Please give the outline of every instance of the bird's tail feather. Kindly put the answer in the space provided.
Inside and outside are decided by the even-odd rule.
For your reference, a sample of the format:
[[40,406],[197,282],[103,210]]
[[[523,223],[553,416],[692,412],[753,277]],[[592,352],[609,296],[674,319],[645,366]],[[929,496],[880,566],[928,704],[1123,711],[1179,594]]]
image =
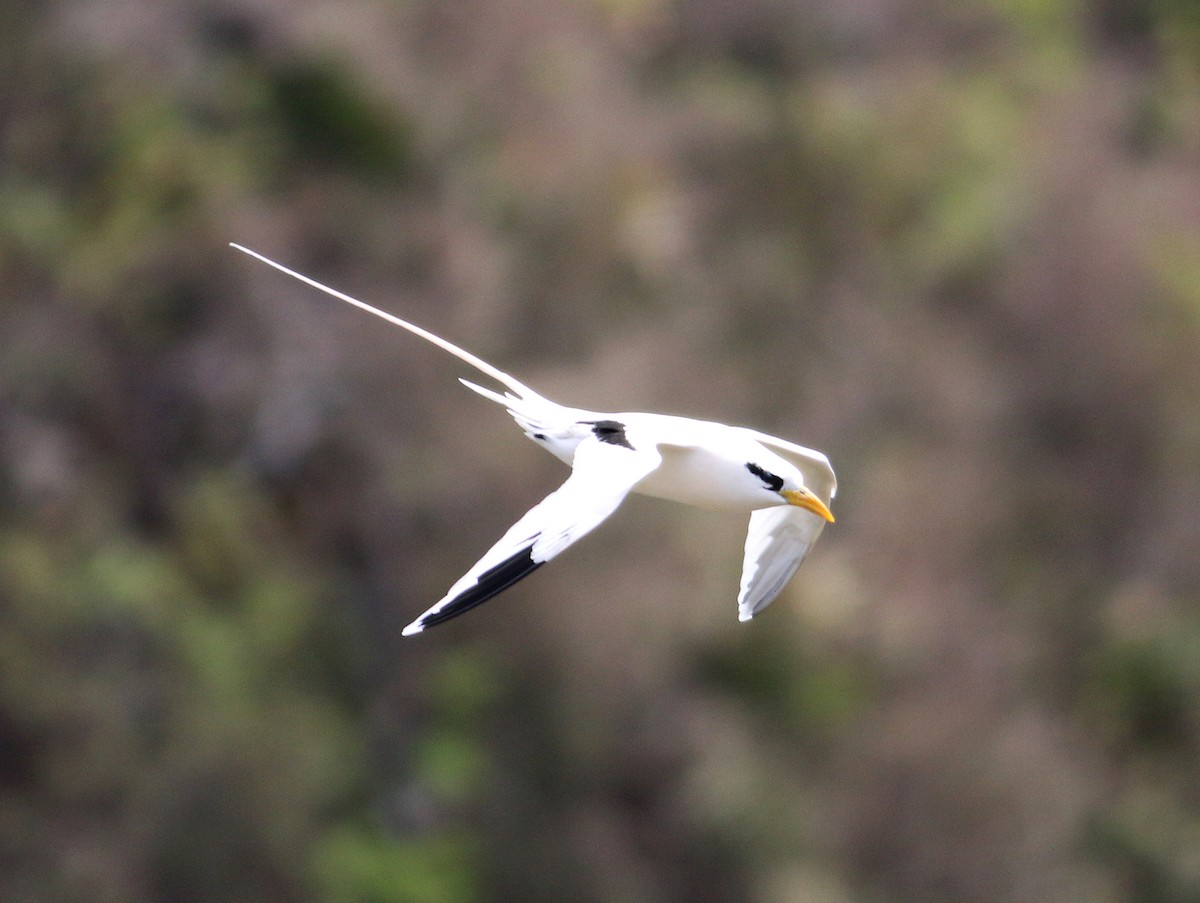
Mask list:
[[519,396],[510,392],[502,394],[476,384],[466,379],[460,378],[460,382],[468,388],[487,399],[502,405],[524,431],[531,436],[538,434],[557,433],[567,425],[586,418],[584,412],[562,406],[534,394],[530,396]]
[[383,311],[310,278],[239,244],[231,243],[232,247],[247,254],[296,279],[331,296],[364,310],[412,333],[443,349],[503,385],[513,393],[502,396],[469,383],[467,385],[476,391],[505,405],[510,403],[506,398],[517,402],[524,401],[551,403],[515,378],[478,357],[446,340],[418,326],[392,314]]

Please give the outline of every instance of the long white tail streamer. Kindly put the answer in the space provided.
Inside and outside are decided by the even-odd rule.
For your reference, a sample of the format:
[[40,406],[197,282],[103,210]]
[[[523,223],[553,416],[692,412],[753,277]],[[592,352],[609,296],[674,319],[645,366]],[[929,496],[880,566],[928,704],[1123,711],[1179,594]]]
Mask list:
[[448,352],[504,385],[519,396],[528,399],[541,399],[540,395],[510,375],[452,343],[414,324],[334,289],[289,268],[247,247],[231,242],[230,246],[326,294],[359,308],[421,337]]

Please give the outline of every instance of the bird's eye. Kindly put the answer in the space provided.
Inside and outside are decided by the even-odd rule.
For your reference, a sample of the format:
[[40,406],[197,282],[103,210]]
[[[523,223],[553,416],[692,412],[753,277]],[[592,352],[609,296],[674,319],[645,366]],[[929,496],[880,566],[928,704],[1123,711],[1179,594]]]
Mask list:
[[777,492],[781,490],[784,484],[784,480],[780,477],[752,462],[748,462],[745,467],[753,474],[763,480],[765,488]]

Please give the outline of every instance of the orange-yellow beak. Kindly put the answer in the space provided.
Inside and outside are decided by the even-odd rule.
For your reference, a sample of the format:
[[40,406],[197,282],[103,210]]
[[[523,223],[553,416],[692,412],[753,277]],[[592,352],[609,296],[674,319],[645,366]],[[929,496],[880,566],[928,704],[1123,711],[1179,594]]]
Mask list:
[[782,490],[781,494],[789,504],[805,509],[814,513],[831,523],[835,522],[835,518],[827,505],[807,488],[796,490]]

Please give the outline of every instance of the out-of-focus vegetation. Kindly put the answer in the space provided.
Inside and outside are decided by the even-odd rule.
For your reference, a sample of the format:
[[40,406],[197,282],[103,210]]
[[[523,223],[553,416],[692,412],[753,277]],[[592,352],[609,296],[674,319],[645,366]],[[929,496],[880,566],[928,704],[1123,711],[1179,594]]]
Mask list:
[[[4,901],[439,903],[486,901],[1190,901],[1200,899],[1200,9],[1192,0],[1065,2],[610,0],[430,3],[86,1],[7,4],[0,16],[0,893]],[[665,410],[756,426],[829,451],[842,479],[837,520],[788,591],[751,625],[734,619],[742,522],[637,499],[566,558],[465,618],[409,641],[398,635],[516,517],[564,476],[493,408],[455,385],[459,369],[439,352],[227,250],[234,239],[454,338],[559,400],[597,408]]]

